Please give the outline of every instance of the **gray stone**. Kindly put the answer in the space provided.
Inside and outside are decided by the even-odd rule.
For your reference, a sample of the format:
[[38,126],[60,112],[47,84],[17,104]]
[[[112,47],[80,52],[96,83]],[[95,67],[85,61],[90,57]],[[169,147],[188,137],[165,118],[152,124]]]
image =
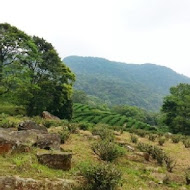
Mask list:
[[36,180],[31,178],[23,178],[16,176],[0,176],[0,190],[72,190],[77,184],[75,181],[66,179],[57,179],[53,181],[51,181],[47,179],[40,180]]
[[39,125],[33,121],[29,120],[25,120],[27,121],[24,121],[20,123],[19,122],[18,131],[25,130],[33,130],[31,129],[35,130],[44,131],[46,134],[48,132],[46,127]]
[[62,152],[58,151],[54,152],[50,151],[46,151],[44,152],[45,151],[37,153],[37,157],[39,162],[40,163],[49,167],[55,169],[70,170],[71,168],[71,163],[72,153],[70,152]]

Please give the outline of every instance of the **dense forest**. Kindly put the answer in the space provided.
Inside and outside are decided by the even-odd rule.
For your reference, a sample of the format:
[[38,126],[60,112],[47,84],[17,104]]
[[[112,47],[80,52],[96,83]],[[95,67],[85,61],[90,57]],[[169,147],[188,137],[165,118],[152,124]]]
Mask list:
[[133,64],[127,64],[116,62],[110,61],[101,58],[85,57],[71,56],[67,57],[63,60],[66,65],[70,67],[72,71],[76,74],[77,79],[75,85],[74,84],[75,89],[80,90],[86,92],[86,94],[91,96],[103,104],[112,105],[126,105],[137,106],[145,109],[149,111],[159,111],[160,108],[163,102],[163,97],[169,94],[169,90],[171,86],[175,86],[180,83],[190,83],[190,78],[179,74],[170,69],[166,67],[161,66],[152,64],[145,64],[141,65]]

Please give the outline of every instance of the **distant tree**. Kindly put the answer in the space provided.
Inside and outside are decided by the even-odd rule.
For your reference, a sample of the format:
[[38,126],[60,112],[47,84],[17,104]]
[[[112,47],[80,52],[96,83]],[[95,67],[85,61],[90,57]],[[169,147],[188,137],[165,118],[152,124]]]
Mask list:
[[88,100],[87,94],[85,92],[77,90],[74,90],[72,97],[73,103],[78,103],[87,104]]
[[[1,38],[0,55],[1,59],[0,64],[0,73],[1,93],[8,93],[7,97],[12,97],[12,100],[18,104],[25,105],[28,115],[38,115],[44,110],[50,111],[52,113],[62,118],[71,118],[72,112],[71,113],[72,108],[65,109],[65,105],[72,106],[71,99],[72,89],[72,85],[74,81],[74,75],[69,68],[64,65],[61,60],[53,46],[45,40],[38,37],[31,37],[14,27],[8,24],[0,24],[0,34]],[[69,109],[69,115],[68,113],[64,115],[62,113]]]
[[165,113],[165,123],[169,126],[171,131],[174,133],[181,133],[190,135],[190,85],[181,83],[178,86],[170,88],[170,95],[165,97],[164,100],[164,102],[162,108],[163,113]]

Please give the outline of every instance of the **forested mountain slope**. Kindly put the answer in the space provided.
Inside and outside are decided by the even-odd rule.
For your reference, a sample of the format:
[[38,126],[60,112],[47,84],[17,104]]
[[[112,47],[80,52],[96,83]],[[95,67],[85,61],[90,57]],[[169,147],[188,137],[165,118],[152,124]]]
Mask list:
[[88,57],[71,56],[67,57],[63,60],[65,64],[69,66],[76,75],[76,79],[75,88],[79,90],[85,91],[89,95],[96,96],[108,104],[126,104],[133,105],[150,110],[154,111],[159,110],[160,106],[162,105],[163,97],[168,94],[170,87],[176,85],[180,83],[190,83],[190,78],[183,75],[181,75],[166,67],[152,64],[127,64],[116,62],[106,60],[102,58]]

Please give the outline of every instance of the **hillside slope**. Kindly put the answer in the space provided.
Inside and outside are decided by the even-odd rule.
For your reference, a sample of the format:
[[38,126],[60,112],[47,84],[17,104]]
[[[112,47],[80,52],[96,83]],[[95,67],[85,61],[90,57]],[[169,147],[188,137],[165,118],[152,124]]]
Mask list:
[[169,93],[169,88],[176,85],[180,83],[190,83],[190,78],[179,74],[170,69],[166,67],[152,64],[126,64],[117,62],[109,61],[105,59],[101,58],[87,57],[71,56],[67,57],[63,60],[65,64],[71,68],[71,69],[76,75],[77,80],[75,84],[75,88],[79,90],[85,91],[89,95],[96,96],[108,104],[125,104],[137,106],[148,110],[155,111],[159,110],[160,106],[162,105],[163,97]]

